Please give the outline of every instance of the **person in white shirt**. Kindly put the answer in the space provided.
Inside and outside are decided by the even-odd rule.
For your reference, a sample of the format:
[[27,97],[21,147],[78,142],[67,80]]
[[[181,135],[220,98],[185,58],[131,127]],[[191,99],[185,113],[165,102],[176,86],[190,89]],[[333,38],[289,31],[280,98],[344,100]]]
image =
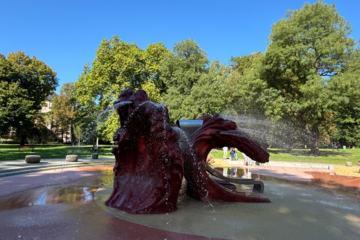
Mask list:
[[228,147],[223,147],[223,153],[224,151],[223,158],[225,161],[227,159],[227,155]]

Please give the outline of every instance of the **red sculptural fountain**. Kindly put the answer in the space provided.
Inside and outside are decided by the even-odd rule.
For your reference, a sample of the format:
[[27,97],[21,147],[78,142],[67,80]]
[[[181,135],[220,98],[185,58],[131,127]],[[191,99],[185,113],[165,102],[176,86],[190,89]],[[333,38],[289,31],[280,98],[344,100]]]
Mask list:
[[118,141],[118,146],[112,150],[116,161],[114,168],[114,186],[113,191],[105,205],[135,214],[156,214],[172,212],[176,210],[176,204],[184,175],[187,183],[187,194],[191,197],[203,201],[238,202],[271,202],[267,199],[258,197],[252,194],[233,191],[220,186],[209,177],[206,171],[206,158],[210,150],[215,147],[231,146],[236,147],[254,160],[261,162],[268,162],[269,154],[262,149],[258,144],[237,128],[234,122],[226,120],[215,114],[214,116],[206,115],[198,119],[203,121],[203,125],[192,135],[186,148],[182,151],[179,146],[180,130],[176,124],[168,124],[169,118],[168,109],[162,104],[156,104],[150,101],[145,91],[139,90],[135,92],[130,89],[125,89],[114,103],[120,118],[121,126],[114,135],[113,141]]

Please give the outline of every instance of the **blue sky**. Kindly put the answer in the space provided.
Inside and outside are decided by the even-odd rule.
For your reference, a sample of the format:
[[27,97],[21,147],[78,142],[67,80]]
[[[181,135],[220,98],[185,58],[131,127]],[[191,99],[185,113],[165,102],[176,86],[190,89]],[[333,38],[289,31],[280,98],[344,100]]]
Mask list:
[[[216,58],[227,64],[232,56],[238,56],[259,51],[265,51],[267,46],[266,40],[271,30],[271,25],[283,17],[287,9],[298,9],[306,2],[302,0],[287,0],[219,1],[208,0],[204,1],[189,0],[175,1],[113,1],[69,0],[57,1],[17,0],[7,1],[0,1],[0,53],[6,55],[20,50],[31,56],[33,55],[44,62],[55,70],[59,79],[58,93],[64,83],[77,81],[84,65],[91,62],[95,57],[95,51],[99,46],[102,39],[109,39],[116,34],[126,42],[136,42],[140,47],[145,48],[151,43],[162,42],[171,50],[175,42],[192,37],[207,54],[211,61]],[[360,0],[324,0],[328,4],[336,4],[337,10],[351,25],[354,31],[351,35],[357,42],[360,38],[360,24],[358,13],[360,6]],[[317,1],[307,1],[312,4]]]

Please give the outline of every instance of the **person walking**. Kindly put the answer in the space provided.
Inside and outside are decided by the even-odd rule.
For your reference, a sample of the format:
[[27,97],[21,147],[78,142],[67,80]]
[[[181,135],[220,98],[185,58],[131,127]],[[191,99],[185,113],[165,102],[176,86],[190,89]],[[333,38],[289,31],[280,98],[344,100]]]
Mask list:
[[235,153],[234,148],[231,148],[230,153],[230,159],[232,162],[235,158]]
[[237,149],[236,148],[232,148],[233,154],[233,160],[238,160],[237,155]]

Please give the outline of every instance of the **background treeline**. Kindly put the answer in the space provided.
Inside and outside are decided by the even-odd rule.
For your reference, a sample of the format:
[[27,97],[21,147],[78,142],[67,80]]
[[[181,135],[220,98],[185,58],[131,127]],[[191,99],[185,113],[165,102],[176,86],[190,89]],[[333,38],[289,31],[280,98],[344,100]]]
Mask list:
[[229,64],[222,64],[216,59],[211,62],[195,40],[189,39],[175,43],[172,50],[167,49],[163,43],[152,43],[145,50],[133,43],[123,42],[118,35],[109,40],[104,39],[96,52],[96,57],[91,64],[86,64],[78,81],[67,85],[60,95],[63,101],[61,109],[68,108],[67,113],[58,114],[59,109],[55,105],[53,110],[54,116],[69,116],[63,120],[65,125],[71,125],[75,134],[72,138],[90,137],[111,141],[112,135],[120,125],[117,115],[109,108],[122,90],[127,88],[144,89],[148,94],[151,100],[158,103],[163,102],[169,108],[171,121],[179,119],[193,119],[206,114],[220,113],[234,120],[265,147],[289,147],[308,145],[312,153],[317,154],[321,146],[334,142],[351,147],[360,145],[360,51],[357,42],[349,36],[352,30],[350,24],[336,12],[336,7],[320,1],[311,5],[307,3],[300,9],[287,12],[285,16],[272,26],[266,51],[231,58]]

